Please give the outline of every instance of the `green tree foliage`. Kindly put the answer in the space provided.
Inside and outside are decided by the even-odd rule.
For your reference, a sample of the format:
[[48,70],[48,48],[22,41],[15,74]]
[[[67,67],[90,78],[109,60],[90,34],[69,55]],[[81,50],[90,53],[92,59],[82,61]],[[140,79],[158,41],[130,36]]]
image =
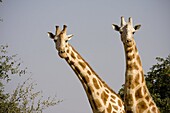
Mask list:
[[156,58],[158,62],[157,64],[152,66],[150,69],[150,70],[145,76],[147,86],[154,100],[159,108],[160,108],[161,112],[162,113],[170,113],[170,55],[165,59],[158,57]]
[[0,113],[42,113],[43,110],[51,106],[53,106],[62,101],[56,101],[56,97],[49,97],[45,100],[42,100],[43,96],[41,91],[35,91],[34,88],[36,84],[29,78],[21,84],[19,84],[15,90],[14,89],[13,93],[6,93],[5,90],[5,84],[7,84],[12,80],[11,77],[14,76],[21,76],[26,74],[27,72],[27,68],[22,69],[20,59],[17,59],[16,55],[7,55],[7,50],[8,46],[0,46],[0,88]]
[[[145,76],[146,83],[149,90],[155,102],[159,108],[161,112],[162,113],[170,113],[170,54],[166,59],[158,57],[155,59],[157,60],[157,64],[152,66],[150,69],[150,70]],[[124,85],[122,85],[122,87],[119,91],[119,93],[122,99],[124,98]]]

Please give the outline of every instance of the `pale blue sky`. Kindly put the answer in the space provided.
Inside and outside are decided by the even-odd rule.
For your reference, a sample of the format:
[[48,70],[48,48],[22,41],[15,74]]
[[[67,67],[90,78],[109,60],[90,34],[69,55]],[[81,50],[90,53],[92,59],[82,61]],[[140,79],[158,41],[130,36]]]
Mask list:
[[[63,102],[56,106],[48,109],[43,113],[90,113],[92,112],[83,88],[80,82],[67,63],[58,56],[53,41],[47,37],[47,32],[50,31],[55,32],[55,25],[59,25],[61,28],[65,23],[68,27],[68,34],[74,34],[74,37],[69,42],[93,68],[98,74],[116,93],[124,82],[125,64],[123,45],[120,39],[120,36],[116,31],[112,30],[112,23],[120,24],[120,17],[124,16],[127,20],[130,15],[134,19],[133,23],[142,25],[141,29],[135,34],[135,38],[142,61],[145,74],[154,63],[155,65],[155,56],[167,57],[170,52],[170,35],[169,37],[170,29],[169,30],[170,22],[170,0],[165,0],[161,1],[157,0],[150,1],[146,0],[137,1],[137,0],[88,0],[85,1],[81,0],[4,0],[0,5],[0,17],[3,18],[3,22],[0,22],[0,44],[8,44],[10,52],[18,55],[22,60],[25,66],[33,73],[32,76],[33,80],[38,84],[36,88],[38,90],[42,90],[45,96],[58,94],[56,98],[63,99]],[[19,84],[15,81],[14,86]]]

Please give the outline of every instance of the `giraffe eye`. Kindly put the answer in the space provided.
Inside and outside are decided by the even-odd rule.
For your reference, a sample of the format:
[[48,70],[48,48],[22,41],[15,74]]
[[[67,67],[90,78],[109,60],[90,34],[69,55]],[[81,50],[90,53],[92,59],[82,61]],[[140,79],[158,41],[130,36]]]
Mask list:
[[57,41],[55,38],[54,40],[55,44]]
[[67,43],[68,41],[69,40],[64,41]]

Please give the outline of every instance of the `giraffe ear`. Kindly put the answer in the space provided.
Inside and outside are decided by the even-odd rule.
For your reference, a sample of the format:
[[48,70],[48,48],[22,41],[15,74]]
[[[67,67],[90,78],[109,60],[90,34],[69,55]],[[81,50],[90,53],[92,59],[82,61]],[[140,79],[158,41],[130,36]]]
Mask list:
[[53,33],[49,32],[48,31],[48,36],[52,39],[54,39],[55,35]]
[[112,28],[117,31],[121,30],[120,29],[120,27],[118,25],[112,24]]
[[66,36],[68,37],[68,41],[69,40],[75,35],[71,34]]
[[134,26],[134,28],[136,31],[140,29],[141,25],[138,25]]

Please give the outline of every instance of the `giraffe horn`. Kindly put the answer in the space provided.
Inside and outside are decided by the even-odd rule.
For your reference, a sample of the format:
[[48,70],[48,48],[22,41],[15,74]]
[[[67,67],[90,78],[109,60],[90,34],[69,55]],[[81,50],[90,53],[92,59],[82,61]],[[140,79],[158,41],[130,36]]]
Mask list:
[[66,30],[67,26],[65,25],[63,25],[63,33],[66,33]]
[[59,35],[60,31],[59,26],[56,26],[56,35]]
[[133,25],[132,18],[133,17],[129,17],[129,22],[132,26]]
[[125,25],[126,23],[124,17],[122,15],[121,20],[121,26]]

